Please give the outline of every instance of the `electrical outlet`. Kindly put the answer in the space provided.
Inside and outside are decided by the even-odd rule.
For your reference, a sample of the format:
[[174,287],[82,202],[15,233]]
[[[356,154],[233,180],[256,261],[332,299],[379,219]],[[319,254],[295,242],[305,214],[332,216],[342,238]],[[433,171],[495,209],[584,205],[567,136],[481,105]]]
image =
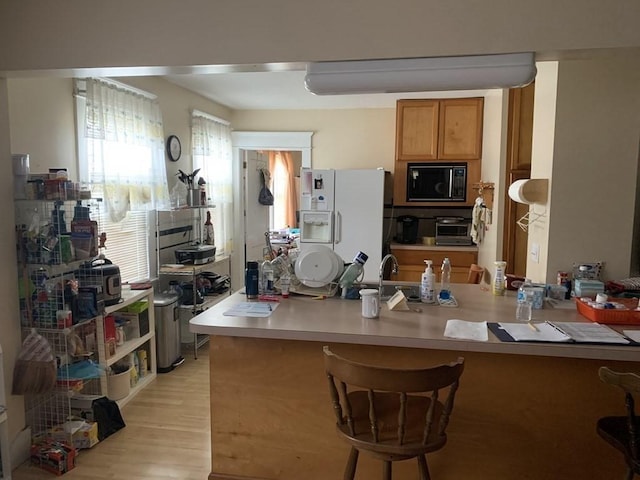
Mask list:
[[530,254],[531,260],[536,263],[539,263],[539,253],[540,247],[539,249],[539,244],[535,243],[533,243],[531,247]]

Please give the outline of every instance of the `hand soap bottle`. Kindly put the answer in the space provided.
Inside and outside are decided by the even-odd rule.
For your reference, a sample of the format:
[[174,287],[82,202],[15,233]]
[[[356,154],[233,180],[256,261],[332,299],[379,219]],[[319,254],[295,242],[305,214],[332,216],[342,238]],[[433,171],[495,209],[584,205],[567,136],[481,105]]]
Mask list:
[[421,303],[431,304],[435,303],[435,275],[432,268],[432,260],[424,260],[427,266],[424,273],[422,274],[421,283]]

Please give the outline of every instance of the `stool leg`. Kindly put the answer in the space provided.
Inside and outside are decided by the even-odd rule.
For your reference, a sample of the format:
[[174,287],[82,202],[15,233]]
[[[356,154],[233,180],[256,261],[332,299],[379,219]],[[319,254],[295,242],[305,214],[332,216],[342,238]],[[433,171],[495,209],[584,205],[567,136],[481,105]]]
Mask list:
[[390,461],[384,461],[383,466],[383,480],[391,480],[392,478],[392,462]]
[[632,480],[634,476],[634,472],[632,467],[628,467],[628,470],[626,475],[625,480]]
[[344,480],[353,480],[355,476],[359,452],[355,447],[352,447],[350,453],[349,458],[347,464],[345,468],[344,476]]
[[420,480],[431,480],[431,479],[428,467],[426,460],[426,457],[423,455],[418,455],[417,458],[419,470]]

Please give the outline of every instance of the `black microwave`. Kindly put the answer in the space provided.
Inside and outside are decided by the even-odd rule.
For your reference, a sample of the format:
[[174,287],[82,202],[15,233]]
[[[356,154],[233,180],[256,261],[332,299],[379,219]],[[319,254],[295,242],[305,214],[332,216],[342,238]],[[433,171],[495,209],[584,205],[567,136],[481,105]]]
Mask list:
[[466,202],[467,168],[467,163],[408,163],[407,168],[407,202]]

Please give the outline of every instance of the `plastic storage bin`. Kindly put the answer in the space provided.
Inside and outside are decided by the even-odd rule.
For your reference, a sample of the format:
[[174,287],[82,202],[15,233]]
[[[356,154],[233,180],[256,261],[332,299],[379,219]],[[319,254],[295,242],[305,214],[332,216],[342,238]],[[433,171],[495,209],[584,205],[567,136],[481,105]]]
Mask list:
[[127,370],[118,374],[107,376],[107,384],[108,390],[107,395],[110,400],[119,400],[128,396],[130,392],[130,385],[131,369],[134,368],[130,366]]
[[634,299],[612,298],[611,301],[623,304],[628,308],[626,310],[616,309],[597,309],[588,305],[588,303],[578,298],[575,299],[578,312],[583,316],[594,322],[605,324],[628,325],[640,325],[640,310],[636,309],[638,305],[638,299]]

